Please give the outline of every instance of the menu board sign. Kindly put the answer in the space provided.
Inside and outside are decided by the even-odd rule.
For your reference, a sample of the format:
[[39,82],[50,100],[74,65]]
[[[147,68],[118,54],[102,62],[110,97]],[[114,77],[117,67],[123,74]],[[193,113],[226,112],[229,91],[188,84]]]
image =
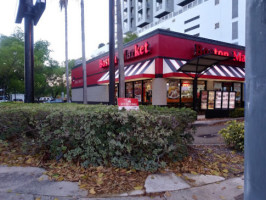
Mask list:
[[222,103],[222,108],[224,109],[228,109],[228,98],[229,92],[223,92]]
[[215,108],[217,109],[221,109],[222,103],[222,92],[220,91],[216,91],[215,104]]
[[230,92],[229,105],[229,109],[234,109],[235,107],[236,93],[234,92]]
[[207,102],[208,92],[206,91],[201,91],[201,109],[207,109]]
[[209,91],[208,102],[208,109],[214,109],[214,102],[215,92],[213,91]]

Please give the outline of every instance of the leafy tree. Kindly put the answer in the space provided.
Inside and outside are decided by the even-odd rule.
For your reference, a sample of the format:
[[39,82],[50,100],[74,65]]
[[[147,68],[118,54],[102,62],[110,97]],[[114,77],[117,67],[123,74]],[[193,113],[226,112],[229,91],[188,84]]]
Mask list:
[[124,43],[127,43],[139,37],[138,36],[138,35],[134,33],[127,33],[125,37],[124,38]]
[[0,88],[4,89],[8,93],[12,92],[23,93],[24,91],[24,84],[20,84],[24,82],[24,42],[19,30],[17,30],[14,34],[9,37],[5,36],[1,36],[0,41]]
[[[23,32],[18,28],[13,35],[9,36],[1,36],[0,39],[0,88],[5,90],[7,94],[16,93],[24,93],[24,36]],[[50,58],[50,52],[49,45],[50,45],[48,41],[41,40],[34,43],[34,62],[35,66],[34,69],[35,73],[34,76],[35,98],[38,98],[42,96],[56,96],[63,91],[65,92],[65,85],[66,80],[65,75],[64,68],[61,68],[58,62]]]

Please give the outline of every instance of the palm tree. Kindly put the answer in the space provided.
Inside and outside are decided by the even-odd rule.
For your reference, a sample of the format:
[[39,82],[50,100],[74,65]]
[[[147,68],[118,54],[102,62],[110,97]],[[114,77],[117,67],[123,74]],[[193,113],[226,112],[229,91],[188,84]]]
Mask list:
[[85,33],[84,16],[84,0],[81,0],[81,28],[82,44],[82,58],[83,74],[83,104],[87,104],[87,79],[86,66],[85,49]]
[[68,27],[67,12],[68,0],[59,0],[59,2],[61,10],[64,8],[65,10],[65,58],[66,74],[67,91],[67,102],[70,102],[69,93],[69,78],[68,61]]
[[118,50],[119,68],[119,97],[124,98],[125,98],[125,80],[124,67],[124,63],[123,46],[123,34],[122,27],[121,10],[121,2],[120,0],[116,0],[116,4],[117,8],[116,10],[117,14],[117,40]]

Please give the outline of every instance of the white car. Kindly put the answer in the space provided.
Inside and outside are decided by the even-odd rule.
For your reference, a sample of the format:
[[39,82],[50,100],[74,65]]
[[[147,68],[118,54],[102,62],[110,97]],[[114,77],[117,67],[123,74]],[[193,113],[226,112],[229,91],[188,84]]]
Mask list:
[[0,96],[0,103],[4,102],[8,102],[8,98],[5,96]]

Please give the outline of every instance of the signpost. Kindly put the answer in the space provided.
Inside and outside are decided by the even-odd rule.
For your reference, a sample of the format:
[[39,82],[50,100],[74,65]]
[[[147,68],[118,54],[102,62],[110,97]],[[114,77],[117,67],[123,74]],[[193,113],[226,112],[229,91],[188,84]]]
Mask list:
[[118,98],[118,109],[121,110],[124,108],[124,109],[129,110],[139,110],[139,106],[138,99],[134,98]]
[[37,0],[34,6],[33,5],[33,0],[19,0],[19,5],[16,19],[16,23],[21,23],[23,18],[24,18],[25,45],[25,64],[24,68],[25,89],[25,103],[34,103],[34,46],[33,48],[34,43],[34,39],[33,34],[34,36],[33,28],[34,24],[36,26],[39,20],[45,9],[46,5],[46,0]]

